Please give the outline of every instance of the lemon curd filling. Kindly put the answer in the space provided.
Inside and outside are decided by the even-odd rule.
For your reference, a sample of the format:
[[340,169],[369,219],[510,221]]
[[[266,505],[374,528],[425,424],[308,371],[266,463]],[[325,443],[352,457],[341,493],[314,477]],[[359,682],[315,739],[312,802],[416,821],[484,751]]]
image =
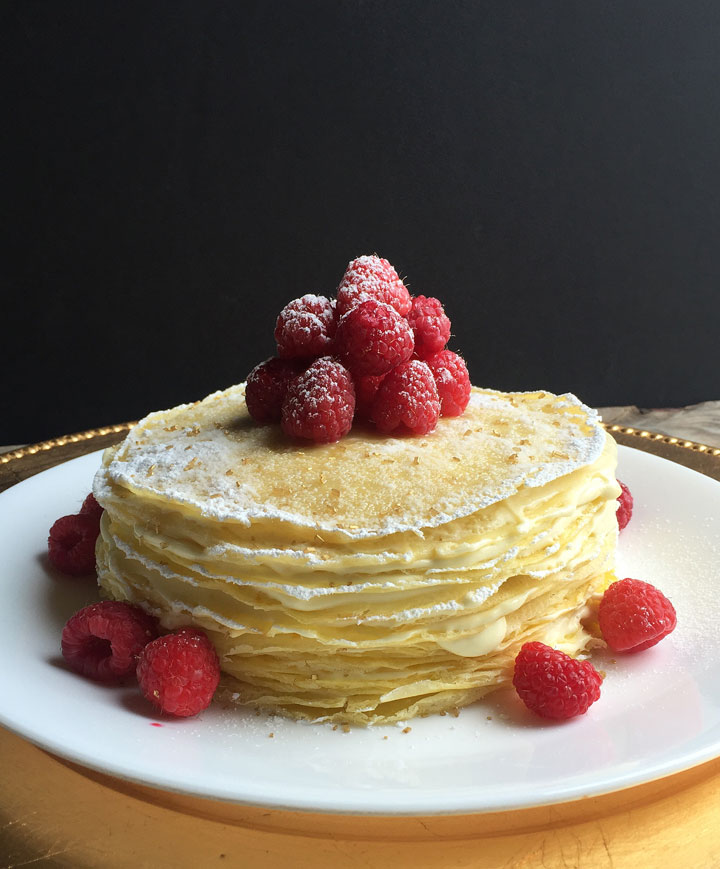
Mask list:
[[241,385],[210,396],[202,402],[150,415],[133,429],[123,443],[107,451],[93,489],[105,509],[97,551],[99,582],[107,597],[135,602],[158,616],[166,629],[193,623],[207,631],[218,651],[223,671],[222,692],[231,701],[293,717],[356,724],[386,723],[466,705],[511,679],[513,659],[524,641],[539,640],[577,656],[592,640],[582,624],[589,600],[612,582],[616,539],[616,446],[593,412],[571,395],[555,396],[545,392],[506,394],[474,388],[467,411],[461,417],[442,419],[434,432],[422,437],[385,437],[356,427],[339,444],[299,446],[286,440],[275,426],[258,426],[249,421]]

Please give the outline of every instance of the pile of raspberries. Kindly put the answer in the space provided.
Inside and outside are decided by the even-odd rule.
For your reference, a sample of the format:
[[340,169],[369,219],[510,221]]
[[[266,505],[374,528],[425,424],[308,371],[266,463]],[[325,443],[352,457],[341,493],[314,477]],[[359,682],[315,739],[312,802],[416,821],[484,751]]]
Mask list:
[[246,404],[253,419],[262,424],[279,422],[287,436],[322,443],[336,442],[350,431],[354,420],[374,423],[379,432],[422,435],[434,430],[440,416],[457,416],[463,413],[469,401],[471,386],[466,364],[460,355],[446,349],[451,325],[439,299],[419,295],[412,298],[393,266],[386,260],[374,254],[351,260],[339,285],[335,299],[309,293],[288,303],[278,316],[275,329],[277,355],[257,365],[247,377]]
[[[88,678],[105,683],[121,683],[136,678],[142,693],[159,711],[178,717],[193,716],[209,706],[220,679],[219,659],[211,641],[205,632],[193,627],[183,628],[162,636],[158,620],[138,606],[124,601],[104,600],[85,607],[73,615],[64,626],[61,642],[62,654],[71,669]],[[62,573],[71,576],[89,576],[95,572],[95,552],[103,509],[91,492],[85,499],[78,513],[64,516],[54,522],[48,535],[48,558],[52,566]]]

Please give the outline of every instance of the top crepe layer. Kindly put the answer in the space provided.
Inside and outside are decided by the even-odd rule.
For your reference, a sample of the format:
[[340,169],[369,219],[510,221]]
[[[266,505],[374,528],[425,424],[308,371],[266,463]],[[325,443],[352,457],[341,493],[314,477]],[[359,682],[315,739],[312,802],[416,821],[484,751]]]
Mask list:
[[546,392],[506,393],[474,388],[466,412],[457,418],[441,418],[436,429],[427,435],[390,437],[358,425],[338,443],[322,445],[289,441],[277,425],[257,425],[250,417],[244,399],[244,383],[210,395],[202,401],[150,414],[132,429],[105,469],[109,481],[152,501],[158,499],[165,508],[174,503],[184,513],[245,525],[272,522],[337,535],[340,540],[378,537],[440,526],[510,497],[524,487],[538,487],[596,461],[606,439],[597,414],[569,393],[558,397]]

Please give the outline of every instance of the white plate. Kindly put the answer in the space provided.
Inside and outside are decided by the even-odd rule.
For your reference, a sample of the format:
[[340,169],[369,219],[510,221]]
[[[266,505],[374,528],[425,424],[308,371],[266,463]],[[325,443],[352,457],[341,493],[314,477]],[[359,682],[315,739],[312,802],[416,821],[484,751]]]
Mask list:
[[59,652],[61,628],[71,613],[97,598],[93,582],[52,575],[45,562],[47,532],[55,518],[78,509],[100,460],[97,453],[67,462],[20,483],[0,495],[0,722],[33,742],[61,756],[100,771],[167,790],[260,806],[329,812],[396,815],[458,813],[515,809],[596,795],[658,778],[720,755],[720,606],[717,585],[720,561],[720,484],[684,467],[630,448],[620,448],[620,475],[635,495],[635,515],[620,540],[618,573],[648,580],[666,592],[678,610],[678,630],[655,648],[636,655],[596,658],[596,666],[607,671],[601,698],[585,716],[562,724],[544,723],[523,709],[510,690],[462,711],[459,717],[435,716],[411,721],[409,734],[396,727],[354,729],[350,732],[213,707],[191,721],[157,718],[134,687],[101,687],[66,670]]

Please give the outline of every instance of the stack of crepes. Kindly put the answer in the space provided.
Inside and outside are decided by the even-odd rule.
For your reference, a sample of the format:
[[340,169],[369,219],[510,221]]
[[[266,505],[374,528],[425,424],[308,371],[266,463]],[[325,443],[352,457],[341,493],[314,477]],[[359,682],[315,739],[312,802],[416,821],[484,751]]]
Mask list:
[[616,541],[616,445],[599,424],[597,415],[571,395],[555,396],[545,392],[507,394],[474,388],[467,411],[458,418],[443,418],[428,436],[389,437],[356,427],[340,443],[304,446],[288,441],[276,426],[258,426],[248,416],[241,384],[194,404],[152,414],[133,428],[123,443],[107,451],[95,481],[94,494],[105,509],[97,552],[100,587],[108,597],[134,602],[158,616],[166,629],[191,624],[204,628],[216,646],[223,671],[221,689],[225,699],[286,716],[352,724],[389,723],[464,706],[511,679],[514,658],[523,642],[538,640],[577,656],[592,639],[581,623],[589,600],[612,582]]

